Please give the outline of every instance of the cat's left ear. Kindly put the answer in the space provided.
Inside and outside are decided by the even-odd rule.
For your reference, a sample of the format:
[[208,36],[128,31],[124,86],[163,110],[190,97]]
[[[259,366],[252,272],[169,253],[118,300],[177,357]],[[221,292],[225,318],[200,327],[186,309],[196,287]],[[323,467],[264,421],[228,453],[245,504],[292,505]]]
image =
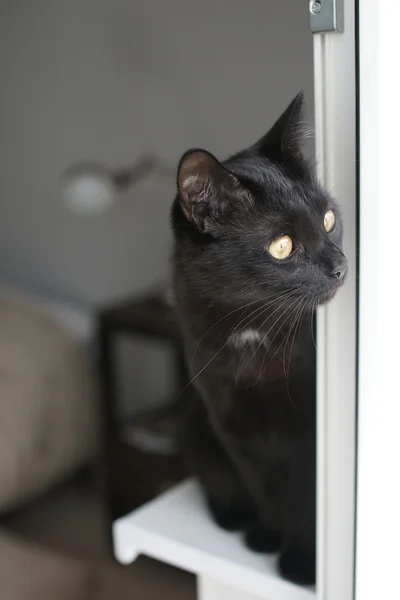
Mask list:
[[302,157],[302,147],[307,129],[304,126],[304,121],[302,115],[304,104],[304,93],[300,92],[292,101],[270,130],[257,142],[251,148],[252,151],[271,160],[279,162],[286,162],[297,159]]
[[211,154],[203,150],[191,150],[184,155],[180,162],[178,169],[178,194],[181,207],[187,219],[195,225],[199,231],[217,235],[229,215],[249,205],[250,200],[248,192],[244,189],[235,175],[229,171]]

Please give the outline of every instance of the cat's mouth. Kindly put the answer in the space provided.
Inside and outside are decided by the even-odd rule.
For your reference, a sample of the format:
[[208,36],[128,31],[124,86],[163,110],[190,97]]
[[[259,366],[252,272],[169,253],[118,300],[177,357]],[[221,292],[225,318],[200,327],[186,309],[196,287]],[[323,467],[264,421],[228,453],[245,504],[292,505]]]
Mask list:
[[326,291],[317,294],[316,299],[316,304],[318,305],[322,305],[327,303],[331,301],[335,296],[338,290],[341,286],[342,282],[341,283],[334,287]]

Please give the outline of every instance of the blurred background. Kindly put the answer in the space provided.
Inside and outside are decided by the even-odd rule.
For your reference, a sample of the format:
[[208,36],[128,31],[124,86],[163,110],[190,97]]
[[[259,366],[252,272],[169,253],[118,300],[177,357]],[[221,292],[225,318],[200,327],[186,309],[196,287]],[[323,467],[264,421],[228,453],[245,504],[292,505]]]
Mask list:
[[168,214],[175,191],[174,170],[181,154],[190,147],[203,147],[222,158],[262,136],[300,88],[306,92],[309,122],[313,120],[313,61],[307,2],[258,0],[69,0],[17,0],[0,4],[0,487],[0,593],[3,600],[56,599],[158,598],[161,588],[166,598],[195,598],[195,583],[190,576],[143,558],[125,569],[111,559],[110,522],[186,476],[176,444],[181,406],[174,401],[186,380],[168,289],[171,237]]

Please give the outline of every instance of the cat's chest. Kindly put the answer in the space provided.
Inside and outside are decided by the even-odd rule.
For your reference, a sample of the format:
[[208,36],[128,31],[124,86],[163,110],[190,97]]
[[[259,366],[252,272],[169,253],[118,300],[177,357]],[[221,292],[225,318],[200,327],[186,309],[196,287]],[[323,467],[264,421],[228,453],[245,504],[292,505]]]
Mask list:
[[242,435],[254,435],[257,430],[265,441],[265,434],[276,429],[286,434],[303,427],[303,419],[306,424],[314,412],[315,400],[315,362],[306,335],[291,337],[284,335],[276,343],[265,333],[255,330],[247,330],[239,337],[229,340],[229,347],[231,355],[231,380],[234,384],[231,389],[232,397],[236,400],[231,404],[229,418],[232,430],[240,431]]
[[307,370],[309,366],[309,352],[304,337],[296,336],[294,332],[283,332],[279,335],[257,329],[248,328],[238,333],[229,335],[227,341],[227,349],[230,355],[230,360],[236,383],[241,382],[245,385],[263,385],[280,380],[287,380],[290,373],[294,374],[302,370]]
[[315,414],[315,383],[311,378],[294,376],[291,380],[279,379],[272,381],[265,382],[265,380],[250,388],[244,387],[237,387],[235,391],[232,390],[231,402],[224,414],[224,420],[230,432],[242,438],[252,438],[259,437],[265,440],[273,432],[279,431],[284,436],[290,436],[307,426],[313,421]]
[[239,351],[243,351],[247,347],[248,347],[254,350],[259,346],[267,347],[270,343],[270,338],[268,337],[268,333],[260,332],[260,330],[253,328],[247,328],[242,331],[238,333],[233,333],[228,336],[228,344],[230,347]]

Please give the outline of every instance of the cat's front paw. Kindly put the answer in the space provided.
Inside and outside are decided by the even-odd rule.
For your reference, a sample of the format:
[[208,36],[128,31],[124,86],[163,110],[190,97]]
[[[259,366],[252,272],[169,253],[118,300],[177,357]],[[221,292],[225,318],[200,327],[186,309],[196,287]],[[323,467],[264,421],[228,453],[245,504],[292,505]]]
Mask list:
[[255,525],[246,530],[245,537],[245,542],[247,547],[256,552],[265,553],[273,553],[278,551],[280,545],[281,537],[280,532],[272,530],[266,528],[261,525]]
[[229,531],[240,531],[246,528],[253,520],[250,507],[238,504],[230,507],[225,506],[209,498],[208,503],[211,512],[215,522],[222,528]]
[[281,554],[279,561],[279,568],[283,577],[295,583],[302,585],[311,585],[315,583],[316,573],[316,563],[315,554],[306,550],[302,550],[297,548],[289,548]]

